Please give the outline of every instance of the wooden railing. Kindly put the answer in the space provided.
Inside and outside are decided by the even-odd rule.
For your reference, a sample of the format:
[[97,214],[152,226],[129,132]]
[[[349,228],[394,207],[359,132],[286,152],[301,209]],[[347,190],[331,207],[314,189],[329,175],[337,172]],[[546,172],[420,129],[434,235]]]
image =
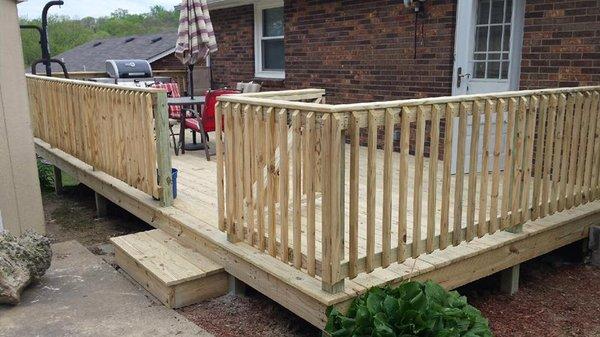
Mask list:
[[27,79],[34,136],[90,165],[96,170],[102,171],[162,201],[162,205],[170,205],[172,201],[171,167],[168,138],[168,119],[166,103],[166,92],[150,88],[133,88],[66,79],[27,75]]
[[[284,262],[291,262],[298,268],[305,268],[310,275],[320,275],[316,251],[315,227],[318,216],[314,199],[321,186],[319,165],[322,157],[313,155],[320,150],[320,126],[316,118],[329,109],[325,105],[317,103],[305,103],[296,101],[322,101],[325,90],[301,90],[227,96],[227,101],[218,103],[216,125],[218,200],[219,223],[221,230],[226,231],[232,241],[244,241],[273,256],[279,256]],[[299,205],[303,193],[306,197],[307,205]],[[301,219],[300,207],[305,207],[305,218]],[[220,132],[222,118],[225,123],[224,132]],[[301,238],[303,225],[306,239]]]
[[224,132],[217,134],[220,227],[235,241],[243,240],[313,276],[321,278],[324,290],[333,292],[342,290],[345,278],[400,262],[502,230],[518,231],[524,223],[600,198],[600,148],[599,87],[584,87],[342,105],[332,105],[284,101],[283,95],[277,99],[236,95],[220,97],[217,113],[224,117]]

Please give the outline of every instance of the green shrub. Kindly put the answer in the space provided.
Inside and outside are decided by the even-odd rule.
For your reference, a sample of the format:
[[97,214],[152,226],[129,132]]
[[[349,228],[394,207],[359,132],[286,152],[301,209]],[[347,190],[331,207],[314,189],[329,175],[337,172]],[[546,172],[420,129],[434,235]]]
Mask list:
[[40,185],[43,190],[48,190],[54,188],[54,175],[53,166],[49,164],[44,163],[40,158],[37,161],[38,172]]
[[324,330],[333,336],[360,336],[393,337],[425,336],[430,337],[492,337],[487,321],[477,309],[467,303],[466,297],[460,295],[455,291],[449,292],[445,290],[438,284],[429,281],[424,283],[416,282],[405,283],[395,288],[373,288],[353,301],[346,315],[342,314],[334,308],[328,311],[328,322]]

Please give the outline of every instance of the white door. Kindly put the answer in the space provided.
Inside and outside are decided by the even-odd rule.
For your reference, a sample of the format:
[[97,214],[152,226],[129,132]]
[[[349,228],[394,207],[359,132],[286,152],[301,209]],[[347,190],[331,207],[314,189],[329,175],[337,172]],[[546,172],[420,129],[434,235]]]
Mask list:
[[[517,90],[519,83],[525,0],[458,0],[457,9],[454,73],[452,95],[459,95],[483,93]],[[452,173],[456,173],[456,161],[458,134],[458,119],[454,121]],[[465,172],[468,172],[471,135],[471,120],[469,120],[465,154]],[[493,155],[495,124],[495,116],[492,117],[491,139],[489,153]],[[481,164],[482,140],[484,117],[481,122],[478,153],[480,158],[478,168]],[[502,121],[506,126],[506,120]]]

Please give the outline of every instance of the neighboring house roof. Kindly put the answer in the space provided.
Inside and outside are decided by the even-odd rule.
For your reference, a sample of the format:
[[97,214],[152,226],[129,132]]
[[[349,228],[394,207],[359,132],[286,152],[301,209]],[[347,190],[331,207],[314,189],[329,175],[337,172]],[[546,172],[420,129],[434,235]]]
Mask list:
[[[78,71],[106,71],[105,61],[108,59],[143,59],[153,62],[174,52],[177,36],[175,31],[154,34],[102,39],[91,41],[55,56],[53,58],[61,60],[66,64],[67,70],[71,72]],[[53,64],[53,71],[61,71],[57,64]]]
[[207,0],[207,2],[209,9],[218,9],[227,8],[245,5],[252,4],[258,1],[254,0]]

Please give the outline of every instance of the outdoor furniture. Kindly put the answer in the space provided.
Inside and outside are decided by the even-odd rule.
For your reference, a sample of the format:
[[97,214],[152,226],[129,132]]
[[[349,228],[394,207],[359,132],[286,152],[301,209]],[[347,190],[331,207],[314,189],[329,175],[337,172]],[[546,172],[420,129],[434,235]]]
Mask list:
[[[186,150],[190,151],[201,150],[205,146],[202,144],[196,144],[196,134],[197,130],[193,129],[193,143],[189,144],[185,144],[185,133],[186,125],[185,120],[188,118],[193,118],[198,115],[198,107],[202,108],[206,98],[203,96],[191,97],[185,96],[183,97],[172,97],[167,99],[167,104],[169,107],[174,106],[179,106],[184,113],[179,113],[179,125],[180,123],[179,142],[181,145],[181,153],[184,154]],[[200,137],[203,137],[202,133]],[[194,108],[187,108],[192,107]]]
[[248,82],[238,82],[236,85],[236,89],[242,93],[251,93],[260,92],[261,88],[261,85],[252,81]]
[[208,133],[215,131],[215,109],[218,97],[222,95],[239,93],[239,91],[226,89],[216,89],[218,90],[208,91],[203,99],[205,99],[203,108],[200,114],[197,114],[193,117],[187,117],[185,120],[185,127],[194,131],[200,133],[202,142],[205,151],[206,159],[210,161],[210,155],[208,143],[209,138]]
[[[180,134],[175,134],[173,127],[181,122],[181,118],[182,106],[180,105],[169,104],[168,110],[169,112],[169,125],[170,135],[172,139],[174,147],[175,154],[178,155],[178,148],[177,141],[175,136]],[[167,92],[167,98],[176,98],[180,97],[179,87],[177,83],[173,82],[174,83],[156,83],[151,86],[157,88],[165,89]]]

